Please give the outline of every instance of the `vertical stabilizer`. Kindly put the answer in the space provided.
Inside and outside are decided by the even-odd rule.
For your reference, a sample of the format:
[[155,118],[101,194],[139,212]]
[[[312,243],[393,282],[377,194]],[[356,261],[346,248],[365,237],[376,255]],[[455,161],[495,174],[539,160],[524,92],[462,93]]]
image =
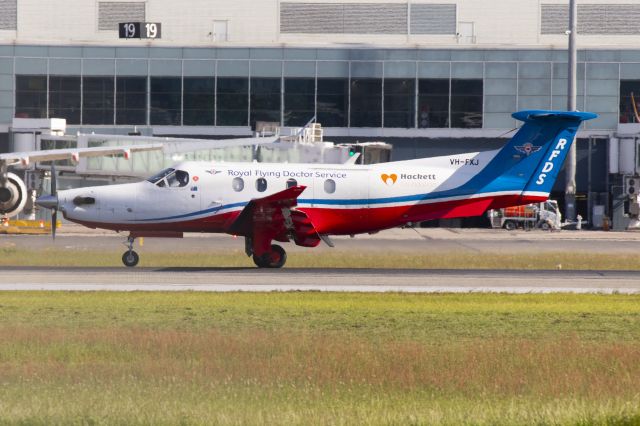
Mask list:
[[499,151],[486,168],[465,185],[470,189],[474,189],[479,193],[510,194],[521,197],[524,203],[525,197],[547,199],[567,155],[570,146],[582,121],[596,118],[597,114],[581,112],[529,110],[515,113],[511,115],[524,123],[514,137]]

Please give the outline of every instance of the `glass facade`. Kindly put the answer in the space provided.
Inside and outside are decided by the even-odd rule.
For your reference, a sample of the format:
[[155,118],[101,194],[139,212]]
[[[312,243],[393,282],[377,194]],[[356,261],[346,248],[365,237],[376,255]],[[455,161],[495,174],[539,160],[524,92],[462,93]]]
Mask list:
[[225,78],[217,78],[216,111],[216,125],[221,126],[246,126],[248,123],[248,78]]
[[[566,105],[566,55],[552,49],[529,50],[473,49],[389,49],[345,48],[325,49],[303,48],[181,48],[61,46],[51,50],[44,46],[31,46],[30,50],[7,46],[0,54],[0,90],[4,100],[0,105],[0,119],[8,123],[11,117],[63,117],[72,125],[145,125],[246,127],[260,121],[274,122],[287,126],[302,126],[315,115],[322,126],[336,128],[378,128],[399,129],[466,128],[509,129],[518,125],[510,115],[516,110],[538,108],[564,109]],[[638,121],[630,95],[640,92],[640,51],[599,51],[580,50],[578,66],[578,109],[597,112],[599,117],[583,125],[588,129],[615,129],[618,124]]]
[[304,126],[315,115],[315,79],[311,78],[285,78],[284,83],[284,126]]
[[57,76],[49,76],[49,117],[54,118],[65,118],[68,124],[81,124],[81,80],[79,76]]
[[348,88],[349,80],[344,78],[318,78],[317,83],[317,99],[316,103],[317,113],[317,121],[326,127],[347,127],[348,123]]
[[619,120],[620,123],[640,123],[640,79],[638,80],[624,80],[620,81],[620,102],[619,109],[620,113]]
[[47,118],[47,76],[39,75],[18,75],[16,78],[16,91],[15,116],[22,118]]
[[482,127],[482,121],[483,83],[481,79],[453,79],[451,82],[451,108],[450,112],[451,122],[451,127],[458,128],[478,128]]
[[418,79],[418,128],[442,128],[449,127],[449,110],[450,88],[450,83],[448,79]]
[[281,103],[281,78],[251,78],[251,85],[250,110],[250,124],[252,128],[256,129],[256,122],[272,122],[281,123],[281,113],[280,109]]
[[114,123],[115,104],[114,99],[114,77],[104,77],[96,76],[94,77],[83,77],[82,91],[83,95],[82,102],[82,123],[94,125],[106,125]]
[[211,126],[215,124],[215,79],[212,77],[184,77],[183,82],[183,125]]
[[152,77],[150,83],[150,125],[181,125],[182,96],[181,77]]
[[146,117],[147,107],[147,77],[116,77],[116,124],[121,125],[143,125],[147,123]]
[[397,128],[411,128],[415,127],[415,80],[403,79],[385,79],[384,84],[384,127]]
[[370,78],[357,78],[351,80],[350,105],[350,127],[381,127],[382,123],[382,79]]

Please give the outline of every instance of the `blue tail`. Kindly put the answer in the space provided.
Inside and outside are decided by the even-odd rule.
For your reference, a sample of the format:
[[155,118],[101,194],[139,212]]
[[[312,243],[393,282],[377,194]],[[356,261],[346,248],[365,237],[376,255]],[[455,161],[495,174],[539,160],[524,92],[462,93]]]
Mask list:
[[589,120],[598,116],[594,113],[582,112],[550,111],[538,110],[527,110],[511,114],[515,118],[525,123],[509,142],[505,145],[485,168],[466,185],[476,188],[480,192],[487,193],[509,191],[520,191],[521,195],[535,195],[548,197],[569,150],[571,144],[582,121]]

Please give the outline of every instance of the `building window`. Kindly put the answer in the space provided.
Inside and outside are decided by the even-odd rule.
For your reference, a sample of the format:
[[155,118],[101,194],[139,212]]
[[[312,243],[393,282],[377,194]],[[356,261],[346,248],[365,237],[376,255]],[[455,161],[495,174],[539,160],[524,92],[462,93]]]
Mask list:
[[81,97],[80,92],[80,76],[50,76],[49,81],[49,118],[65,118],[68,124],[80,124]]
[[237,192],[241,192],[244,188],[244,181],[243,179],[239,177],[235,177],[232,181],[232,186],[233,190]]
[[142,125],[146,124],[147,98],[147,77],[116,77],[116,124]]
[[451,127],[458,128],[478,128],[482,127],[483,88],[483,83],[481,79],[452,79],[451,86]]
[[640,123],[640,80],[620,80],[620,103],[619,108],[620,112],[619,123]]
[[184,90],[183,95],[183,125],[197,125],[201,126],[210,125],[214,125],[215,89],[215,81],[213,77],[185,77],[183,83]]
[[248,78],[217,78],[217,89],[216,100],[217,104],[216,115],[216,124],[219,126],[247,126],[248,96]]
[[418,128],[442,128],[449,127],[449,79],[418,79]]
[[297,181],[295,179],[291,178],[286,181],[286,188],[289,188],[297,186]]
[[324,183],[324,191],[329,194],[330,194],[334,193],[336,189],[336,185],[335,181],[331,179],[327,179]]
[[351,80],[350,117],[350,127],[381,127],[382,123],[382,80],[374,78],[360,78]]
[[82,120],[84,124],[101,125],[105,124],[114,125],[114,77],[83,77],[83,87],[82,89],[83,95]]
[[317,121],[325,127],[347,127],[348,95],[348,80],[341,78],[318,78],[317,83]]
[[255,186],[256,184],[256,189],[258,192],[262,192],[266,191],[267,187],[267,182],[265,178],[258,178],[256,181]]
[[181,77],[152,77],[150,84],[150,124],[163,125],[181,125]]
[[280,124],[281,88],[281,78],[251,78],[251,104],[250,120],[252,128],[256,129],[256,122],[275,122]]
[[303,126],[309,122],[314,116],[315,79],[311,78],[285,78],[284,109],[284,126]]
[[415,127],[415,79],[385,79],[384,86],[384,127],[407,128],[411,128]]
[[15,116],[21,118],[47,118],[47,77],[40,75],[16,75],[16,83]]

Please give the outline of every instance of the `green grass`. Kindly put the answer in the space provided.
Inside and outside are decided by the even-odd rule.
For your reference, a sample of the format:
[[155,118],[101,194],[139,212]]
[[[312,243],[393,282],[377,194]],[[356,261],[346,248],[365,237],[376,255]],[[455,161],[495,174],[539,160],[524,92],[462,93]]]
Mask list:
[[399,294],[272,293],[121,293],[1,292],[0,297],[0,423],[49,424],[523,424],[640,424],[640,296],[615,295]]
[[[560,251],[553,251],[536,254],[526,253],[486,252],[481,253],[459,252],[443,252],[423,254],[416,254],[412,252],[402,253],[383,254],[370,250],[363,252],[351,252],[340,250],[319,252],[309,251],[289,253],[286,267],[345,268],[405,268],[428,269],[524,269],[611,270],[640,270],[640,265],[635,254],[605,253],[587,253]],[[70,249],[61,247],[38,250],[28,250],[11,247],[0,248],[0,266],[122,266],[121,259],[122,251],[99,251]],[[136,248],[141,257],[139,266],[162,267],[254,267],[254,263],[240,250],[223,251],[213,250],[202,253],[145,252],[143,248]]]

